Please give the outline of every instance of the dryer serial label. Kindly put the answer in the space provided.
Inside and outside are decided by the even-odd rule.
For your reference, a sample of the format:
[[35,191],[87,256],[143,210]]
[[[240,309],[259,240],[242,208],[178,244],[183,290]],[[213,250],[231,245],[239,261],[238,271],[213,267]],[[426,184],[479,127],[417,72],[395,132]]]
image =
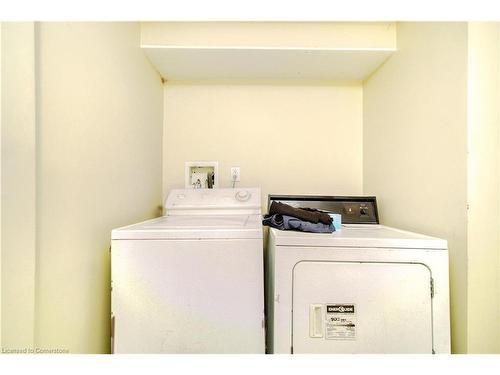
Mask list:
[[354,340],[356,337],[356,309],[354,304],[327,304],[325,309],[326,313],[326,339],[335,340]]

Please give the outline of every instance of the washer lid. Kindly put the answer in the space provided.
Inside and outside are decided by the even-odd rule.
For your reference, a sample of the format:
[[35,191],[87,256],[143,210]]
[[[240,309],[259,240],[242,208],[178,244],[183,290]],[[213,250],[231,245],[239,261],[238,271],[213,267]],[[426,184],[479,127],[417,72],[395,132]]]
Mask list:
[[112,230],[112,240],[123,239],[251,239],[262,239],[261,215],[196,215],[194,216],[184,215],[174,216],[165,216],[136,224]]
[[380,225],[372,225],[362,224],[360,225],[343,225],[341,230],[329,234],[319,233],[307,233],[296,231],[283,231],[271,228],[270,233],[277,245],[286,246],[315,247],[341,247],[374,248],[394,248],[417,249],[434,249],[447,250],[447,244],[446,240],[415,233],[384,226]]

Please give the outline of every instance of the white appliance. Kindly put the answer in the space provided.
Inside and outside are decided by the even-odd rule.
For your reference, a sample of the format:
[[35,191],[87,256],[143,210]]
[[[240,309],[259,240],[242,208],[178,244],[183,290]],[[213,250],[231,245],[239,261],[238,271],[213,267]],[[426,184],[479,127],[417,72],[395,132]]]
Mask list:
[[357,198],[353,197],[270,196],[270,201],[275,200],[298,207],[311,207],[342,214],[343,228],[331,234],[308,233],[270,229],[268,245],[267,300],[268,352],[275,353],[450,353],[449,287],[447,241],[379,225],[375,197]]
[[263,249],[260,188],[240,189],[192,189],[172,190],[166,201],[166,216],[137,224],[113,230],[111,255],[112,269],[112,344],[114,353],[265,353]]

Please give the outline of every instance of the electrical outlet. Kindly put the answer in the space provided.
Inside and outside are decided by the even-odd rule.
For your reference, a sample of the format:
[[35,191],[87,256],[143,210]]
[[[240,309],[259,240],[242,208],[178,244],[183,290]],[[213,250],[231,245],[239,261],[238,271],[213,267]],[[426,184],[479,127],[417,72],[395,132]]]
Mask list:
[[231,181],[238,182],[240,181],[240,167],[231,167],[231,177],[230,175]]

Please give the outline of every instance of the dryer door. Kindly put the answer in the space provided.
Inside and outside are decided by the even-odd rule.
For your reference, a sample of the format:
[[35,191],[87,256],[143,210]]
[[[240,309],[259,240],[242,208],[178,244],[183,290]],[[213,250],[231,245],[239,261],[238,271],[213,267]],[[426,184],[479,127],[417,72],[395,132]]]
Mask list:
[[292,341],[294,353],[432,353],[432,306],[430,270],[424,264],[406,263],[381,263],[305,261],[296,264],[293,273]]

